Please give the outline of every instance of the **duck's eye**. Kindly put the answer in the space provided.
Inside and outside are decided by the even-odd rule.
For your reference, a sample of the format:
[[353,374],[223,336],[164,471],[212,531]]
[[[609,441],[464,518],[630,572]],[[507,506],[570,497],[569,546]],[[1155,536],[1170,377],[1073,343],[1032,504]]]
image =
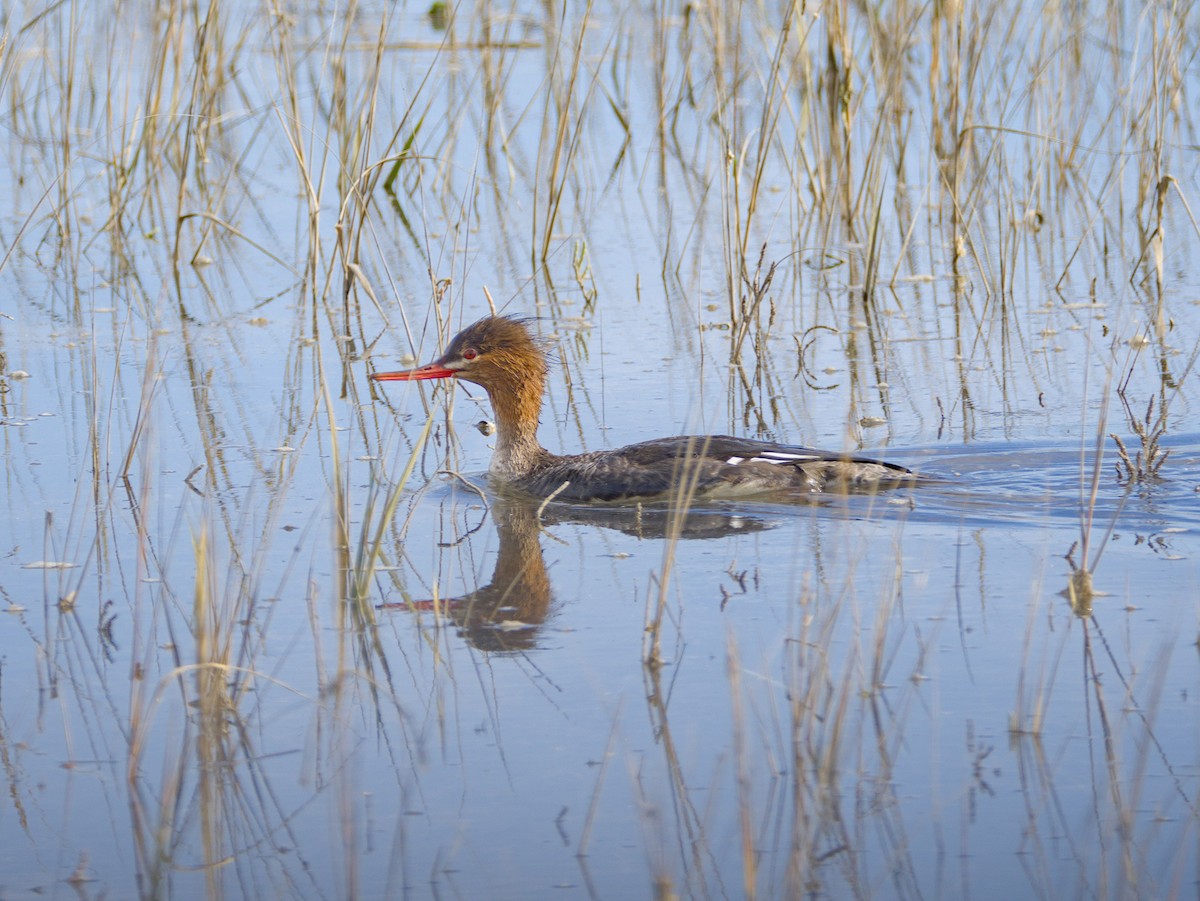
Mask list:
[[462,356],[464,360],[471,361],[475,359],[478,355],[478,351],[474,348],[468,348],[463,352]]

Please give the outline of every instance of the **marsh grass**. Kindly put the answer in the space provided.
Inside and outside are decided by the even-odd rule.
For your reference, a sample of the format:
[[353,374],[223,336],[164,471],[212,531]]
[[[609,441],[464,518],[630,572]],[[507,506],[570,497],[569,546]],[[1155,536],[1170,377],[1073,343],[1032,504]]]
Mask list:
[[[39,760],[125,760],[124,779],[107,809],[128,809],[135,877],[113,875],[122,854],[70,854],[72,886],[100,869],[104,892],[165,898],[198,882],[196,894],[371,894],[456,876],[475,894],[492,874],[453,856],[478,833],[422,838],[448,809],[468,810],[482,784],[519,781],[525,761],[504,757],[513,662],[558,719],[520,726],[549,733],[577,724],[591,696],[552,684],[560,636],[503,662],[457,646],[440,609],[411,630],[376,604],[478,570],[469,539],[421,554],[434,531],[413,489],[439,468],[483,468],[454,405],[384,402],[363,391],[364,361],[444,340],[486,305],[578,327],[562,348],[546,424],[561,442],[599,446],[628,410],[677,411],[654,394],[665,371],[707,428],[855,449],[885,442],[958,444],[1080,429],[1079,534],[1065,610],[1040,570],[1007,599],[1024,613],[1008,617],[989,590],[999,565],[980,551],[977,600],[957,581],[957,639],[965,670],[1007,653],[992,704],[969,703],[971,728],[941,725],[939,703],[964,703],[940,640],[941,595],[912,590],[912,569],[942,570],[909,544],[825,543],[891,521],[869,504],[840,519],[817,506],[788,522],[812,532],[763,603],[781,622],[765,652],[738,606],[708,632],[695,585],[710,564],[684,537],[695,481],[683,470],[666,534],[639,570],[638,595],[646,726],[615,715],[596,749],[652,748],[628,768],[649,888],[656,896],[937,895],[957,877],[969,895],[976,807],[987,804],[993,736],[1007,732],[1026,819],[1012,828],[1034,890],[1117,897],[1177,887],[1197,829],[1188,738],[1161,738],[1189,671],[1166,649],[1108,645],[1120,609],[1145,603],[1134,578],[1096,567],[1120,535],[1120,492],[1135,485],[1151,504],[1191,471],[1163,442],[1187,421],[1193,363],[1194,123],[1196,10],[1173,4],[650,4],[457,4],[430,28],[423,10],[365,4],[313,9],[170,1],[155,6],[16,2],[0,13],[0,120],[4,133],[0,395],[10,523],[2,553],[81,566],[0,580],[20,632],[4,653],[0,756],[22,840],[46,843],[27,784],[18,697],[26,641],[38,724],[57,700],[67,750],[30,736]],[[600,768],[574,849],[598,895],[611,893],[614,775]],[[726,704],[715,758],[691,753],[692,718],[671,700],[699,672]],[[1128,433],[1115,432],[1117,492],[1103,463],[1114,366],[1092,338],[1099,329],[1153,351],[1131,356],[1116,388]],[[44,409],[62,420],[53,440],[14,438]],[[380,877],[369,852],[389,828],[396,853]],[[306,816],[337,823],[328,849],[313,845]],[[726,638],[715,671],[695,661],[714,635]],[[1083,710],[1088,752],[1072,755],[1074,711]],[[501,749],[480,765],[471,728]],[[411,831],[379,809],[426,815]],[[1062,772],[1091,780],[1081,805]],[[630,383],[606,396],[605,365]],[[1169,799],[1151,796],[1163,772],[1174,782]],[[468,775],[446,792],[446,760]],[[41,624],[20,610],[40,590]]]
[[[682,538],[690,511],[695,500],[699,474],[698,466],[689,464],[685,456],[677,462],[677,476],[673,480],[678,486],[671,497],[660,569],[651,575],[651,589],[647,595],[645,617],[645,632],[643,640],[643,663],[650,668],[660,668],[665,662],[662,646],[664,625],[670,613],[671,587],[678,543]],[[701,457],[705,450],[703,439],[698,439],[694,452]],[[679,618],[677,614],[674,618],[678,628]]]
[[1128,483],[1150,480],[1157,478],[1170,453],[1159,445],[1167,430],[1167,410],[1162,403],[1155,415],[1155,400],[1153,396],[1148,403],[1144,417],[1139,419],[1128,406],[1126,397],[1121,399],[1126,403],[1126,412],[1130,426],[1140,443],[1140,447],[1132,457],[1119,435],[1110,435],[1116,445],[1119,457],[1116,466],[1118,481]]

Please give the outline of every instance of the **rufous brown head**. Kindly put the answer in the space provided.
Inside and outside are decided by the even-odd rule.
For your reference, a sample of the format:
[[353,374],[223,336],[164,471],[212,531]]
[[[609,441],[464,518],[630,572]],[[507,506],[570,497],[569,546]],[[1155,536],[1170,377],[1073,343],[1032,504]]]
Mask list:
[[546,374],[546,357],[522,318],[492,316],[484,318],[469,326],[453,338],[443,355],[433,362],[408,370],[374,373],[371,378],[377,381],[401,380],[406,381],[452,378],[460,378],[476,383],[487,389],[504,384],[542,384]]

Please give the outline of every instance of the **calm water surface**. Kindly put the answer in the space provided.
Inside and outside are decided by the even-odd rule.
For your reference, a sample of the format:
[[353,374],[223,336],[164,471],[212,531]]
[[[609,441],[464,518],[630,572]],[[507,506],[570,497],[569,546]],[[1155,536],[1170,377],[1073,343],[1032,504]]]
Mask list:
[[[1195,263],[1194,13],[991,4],[949,21],[923,7],[867,20],[856,9],[646,10],[598,3],[589,15],[520,4],[461,12],[450,31],[415,7],[134,9],[20,4],[1,15],[0,316],[0,773],[0,899],[64,897],[821,898],[1195,897],[1200,885],[1200,573],[1200,438],[1194,419],[1200,273]],[[920,469],[927,483],[878,495],[615,509],[522,501],[488,483],[487,399],[473,386],[371,385],[368,373],[431,358],[455,329],[489,311],[485,288],[503,311],[530,316],[556,357],[540,432],[547,447],[571,452],[682,432],[733,433],[873,454]],[[1159,476],[1131,481],[1110,434],[1145,453],[1165,408]],[[780,264],[757,307],[749,283]],[[1036,36],[1018,55],[1011,34]]]

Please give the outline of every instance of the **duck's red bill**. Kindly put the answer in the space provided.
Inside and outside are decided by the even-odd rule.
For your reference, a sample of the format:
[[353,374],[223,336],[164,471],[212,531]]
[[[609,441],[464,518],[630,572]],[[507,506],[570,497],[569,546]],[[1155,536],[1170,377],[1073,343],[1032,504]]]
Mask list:
[[438,379],[454,377],[455,371],[435,363],[423,366],[415,369],[399,371],[374,373],[369,377],[373,380],[380,381],[400,380],[405,381]]
[[428,610],[432,611],[445,610],[449,602],[445,599],[438,601],[431,600],[419,600],[399,602],[387,602],[377,605],[377,609],[382,610],[418,610],[423,611]]

